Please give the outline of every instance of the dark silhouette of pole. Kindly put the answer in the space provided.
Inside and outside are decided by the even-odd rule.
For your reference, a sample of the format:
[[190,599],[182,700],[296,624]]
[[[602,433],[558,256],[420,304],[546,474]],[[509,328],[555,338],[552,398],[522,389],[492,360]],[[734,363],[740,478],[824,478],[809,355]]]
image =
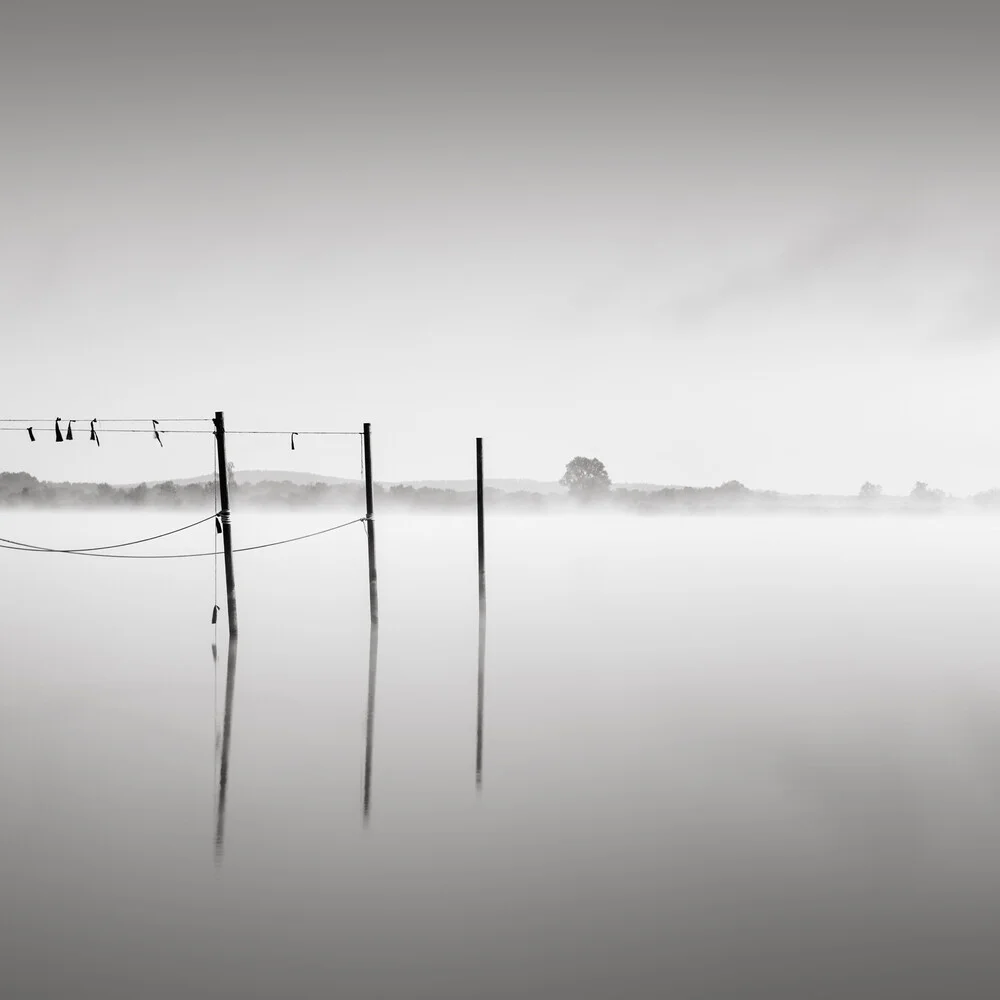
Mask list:
[[229,641],[223,732],[219,778],[215,848],[216,862],[221,863],[224,847],[224,827],[229,765],[237,650],[237,640],[234,638]]
[[478,567],[480,615],[485,614],[486,587],[485,574],[484,506],[483,455],[483,441],[482,437],[476,437],[477,512],[478,534]]
[[377,580],[375,546],[375,528],[373,516],[373,476],[371,460],[371,442],[370,423],[364,423],[363,428],[363,440],[365,479],[366,507],[366,521],[368,553],[370,599],[370,612],[372,625],[377,625],[379,621]]
[[220,515],[222,527],[227,598],[227,607],[230,639],[235,639],[238,633],[237,612],[235,591],[229,493],[228,471],[226,461],[224,415],[222,411],[217,411],[214,419],[217,444],[221,509]]
[[477,734],[476,739],[476,787],[481,788],[482,783],[485,668],[486,600],[484,511],[483,444],[483,438],[476,437],[477,520],[478,544],[478,586],[479,608],[478,658]]
[[371,781],[373,752],[373,742],[378,641],[378,624],[372,624],[370,630],[369,667],[366,724],[366,737],[363,788],[363,813],[364,823],[368,821],[370,809]]
[[485,610],[481,607],[479,618],[478,660],[478,688],[477,711],[476,762],[476,787],[481,789],[482,781],[483,759],[484,700],[485,674],[485,651],[486,619]]

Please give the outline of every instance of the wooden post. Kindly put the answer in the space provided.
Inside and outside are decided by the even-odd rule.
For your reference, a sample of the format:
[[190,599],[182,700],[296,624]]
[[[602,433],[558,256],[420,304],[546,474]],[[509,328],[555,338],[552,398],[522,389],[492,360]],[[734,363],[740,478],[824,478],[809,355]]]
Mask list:
[[478,540],[478,572],[479,614],[477,724],[476,761],[476,786],[480,789],[482,784],[485,663],[486,607],[484,516],[483,441],[482,437],[477,437],[476,442],[477,516]]
[[227,597],[228,622],[230,638],[235,639],[238,633],[233,561],[233,550],[231,530],[228,473],[226,462],[224,417],[223,411],[217,411],[214,419],[217,444],[221,509],[220,515],[222,526]]
[[485,568],[484,513],[483,449],[483,441],[482,437],[476,437],[476,444],[477,508],[478,532],[478,566],[480,615],[484,614],[486,597]]
[[229,766],[237,652],[237,639],[231,639],[229,643],[225,700],[223,732],[217,806],[215,851],[216,855],[216,864],[221,863],[224,849],[224,828]]
[[377,625],[379,621],[377,579],[375,549],[375,527],[373,517],[373,476],[371,458],[371,444],[370,423],[364,423],[363,428],[363,441],[366,501],[366,520],[368,552],[370,600],[370,615],[372,624]]
[[370,628],[369,667],[366,724],[366,738],[363,785],[363,820],[367,824],[369,818],[370,806],[374,727],[378,640],[378,627],[375,623]]
[[479,618],[478,667],[477,729],[476,744],[476,787],[481,789],[482,781],[483,759],[484,700],[485,674],[485,652],[486,620],[485,611],[481,608]]

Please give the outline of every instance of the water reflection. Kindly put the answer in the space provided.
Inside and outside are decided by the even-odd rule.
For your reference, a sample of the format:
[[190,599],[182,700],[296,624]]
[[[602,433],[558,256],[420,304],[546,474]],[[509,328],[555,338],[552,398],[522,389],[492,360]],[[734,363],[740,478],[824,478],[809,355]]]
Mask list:
[[366,735],[363,790],[363,813],[364,823],[368,822],[370,810],[371,782],[375,704],[378,640],[378,628],[376,624],[372,624],[370,631],[368,688],[367,700]]
[[477,710],[476,763],[476,788],[481,788],[482,782],[483,754],[484,691],[485,671],[485,651],[486,617],[484,607],[481,603],[479,615],[478,650],[478,687]]
[[237,654],[237,639],[231,639],[229,643],[227,662],[227,671],[221,758],[217,804],[215,847],[216,864],[221,863],[224,849],[224,829],[232,724],[232,716]]

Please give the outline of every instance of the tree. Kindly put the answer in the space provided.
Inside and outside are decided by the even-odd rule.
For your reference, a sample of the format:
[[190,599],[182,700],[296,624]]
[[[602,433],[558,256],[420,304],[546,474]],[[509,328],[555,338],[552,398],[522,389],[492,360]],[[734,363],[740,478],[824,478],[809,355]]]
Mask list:
[[559,481],[561,485],[567,487],[571,496],[587,499],[600,495],[605,495],[610,492],[611,484],[610,477],[603,463],[599,459],[576,456],[566,466],[565,472]]
[[178,488],[175,482],[171,481],[160,482],[157,487],[157,492],[160,498],[174,503],[178,503]]
[[859,496],[863,499],[874,499],[882,495],[882,486],[868,481],[866,481],[861,487],[859,491]]
[[911,499],[924,502],[940,502],[944,497],[943,491],[929,488],[927,483],[918,481],[915,485],[910,494]]

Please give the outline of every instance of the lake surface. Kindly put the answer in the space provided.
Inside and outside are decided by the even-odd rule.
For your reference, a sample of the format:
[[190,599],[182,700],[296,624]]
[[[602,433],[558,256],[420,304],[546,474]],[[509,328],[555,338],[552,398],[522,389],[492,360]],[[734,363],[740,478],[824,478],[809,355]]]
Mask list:
[[[393,515],[378,519],[381,624],[372,665],[364,536],[360,524],[309,542],[236,556],[240,641],[229,670],[220,559],[218,661],[212,655],[213,560],[131,561],[0,551],[0,994],[5,997],[696,998],[984,997],[1000,986],[1000,523],[984,517],[492,517],[487,526],[489,600],[480,674],[474,519],[465,516]],[[185,510],[147,514],[2,512],[0,535],[51,545],[101,544],[152,533],[198,517]],[[336,523],[340,513],[276,514],[234,512],[236,545],[254,544]],[[150,551],[196,551],[215,544],[211,524],[159,543]]]

